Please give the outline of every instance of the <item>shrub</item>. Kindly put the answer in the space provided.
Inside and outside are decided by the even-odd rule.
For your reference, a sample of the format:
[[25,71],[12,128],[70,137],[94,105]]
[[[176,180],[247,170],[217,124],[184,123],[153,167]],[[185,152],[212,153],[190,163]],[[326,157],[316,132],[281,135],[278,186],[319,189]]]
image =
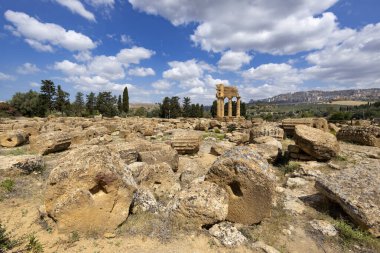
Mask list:
[[5,179],[0,185],[0,186],[8,192],[9,192],[13,191],[14,187],[14,183],[15,184],[13,180],[11,179]]
[[8,232],[7,232],[5,227],[0,223],[0,252],[4,252],[10,250],[17,245],[17,241],[10,239],[10,236]]
[[40,241],[36,238],[34,234],[33,234],[29,236],[29,240],[27,246],[26,245],[26,250],[29,252],[36,253],[40,253],[44,252],[43,247],[43,246]]

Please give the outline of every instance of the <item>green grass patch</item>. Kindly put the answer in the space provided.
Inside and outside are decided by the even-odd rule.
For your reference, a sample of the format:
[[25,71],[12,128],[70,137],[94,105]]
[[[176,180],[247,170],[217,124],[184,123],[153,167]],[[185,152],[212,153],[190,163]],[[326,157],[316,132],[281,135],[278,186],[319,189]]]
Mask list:
[[282,166],[279,168],[284,172],[282,173],[286,174],[292,173],[298,171],[301,167],[300,163],[292,161],[289,162],[289,163]]
[[10,234],[7,232],[5,227],[0,223],[0,252],[6,252],[10,250],[19,244],[17,240],[13,240],[10,238]]
[[209,137],[211,137],[221,141],[222,140],[225,138],[225,134],[212,132],[206,132],[208,133],[204,133],[202,136],[203,139],[205,139]]
[[43,246],[42,244],[34,234],[31,234],[28,239],[28,243],[26,247],[26,249],[28,252],[35,253],[40,253],[44,252]]
[[18,148],[14,149],[8,150],[5,151],[5,155],[10,155],[14,156],[25,155],[27,154],[27,151],[23,148]]
[[337,161],[347,161],[348,160],[346,156],[337,155],[334,159]]
[[350,224],[346,221],[342,219],[338,219],[340,220],[335,221],[335,226],[338,231],[340,236],[344,242],[345,246],[349,246],[355,243],[358,243],[365,246],[380,252],[380,239],[374,237],[370,234],[369,233],[358,228],[355,228]]
[[11,179],[4,179],[6,180],[2,181],[0,185],[2,189],[3,187],[3,189],[8,192],[12,192],[14,190],[15,182]]

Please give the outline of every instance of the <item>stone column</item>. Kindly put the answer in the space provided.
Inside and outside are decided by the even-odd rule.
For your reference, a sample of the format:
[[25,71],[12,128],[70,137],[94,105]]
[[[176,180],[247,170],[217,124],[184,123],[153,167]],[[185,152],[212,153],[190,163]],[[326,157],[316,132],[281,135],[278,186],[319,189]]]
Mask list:
[[217,116],[216,114],[217,118],[221,117],[220,108],[220,99],[221,98],[217,97],[217,109],[216,107],[217,111]]
[[240,117],[240,97],[237,97],[236,112],[236,117]]
[[221,117],[224,117],[224,98],[221,98],[220,101],[220,107]]
[[228,98],[228,117],[232,117],[232,98]]

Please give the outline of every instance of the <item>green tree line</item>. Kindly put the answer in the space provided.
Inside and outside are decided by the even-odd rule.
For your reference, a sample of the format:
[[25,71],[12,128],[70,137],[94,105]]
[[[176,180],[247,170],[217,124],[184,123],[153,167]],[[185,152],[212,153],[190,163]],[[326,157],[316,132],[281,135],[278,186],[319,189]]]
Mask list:
[[124,88],[123,96],[118,98],[108,91],[100,92],[96,95],[93,91],[86,95],[81,92],[76,93],[74,102],[70,104],[70,94],[62,89],[60,85],[55,85],[53,81],[49,80],[42,80],[41,82],[40,93],[32,90],[24,93],[20,92],[15,93],[8,103],[2,103],[0,106],[0,110],[3,114],[13,116],[20,115],[30,117],[36,116],[45,117],[51,114],[59,114],[67,116],[92,116],[97,114],[101,114],[108,117],[125,114],[129,112],[129,100],[127,87]]

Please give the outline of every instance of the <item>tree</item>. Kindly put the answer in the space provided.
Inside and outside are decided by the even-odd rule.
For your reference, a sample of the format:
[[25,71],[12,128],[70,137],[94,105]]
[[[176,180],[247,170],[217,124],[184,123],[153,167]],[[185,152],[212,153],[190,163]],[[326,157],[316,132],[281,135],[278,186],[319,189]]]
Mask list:
[[85,105],[84,102],[83,93],[79,92],[78,91],[75,97],[75,100],[72,106],[74,113],[77,116],[82,116],[83,114],[84,109]]
[[69,98],[69,93],[63,91],[60,85],[57,86],[57,91],[55,105],[55,109],[63,114],[63,113],[68,111],[70,105]]
[[39,97],[39,93],[31,90],[29,92],[25,93],[18,92],[14,94],[11,100],[10,101],[10,105],[13,107],[20,113],[24,116],[30,117],[37,116],[41,115],[41,112],[43,115],[43,111],[41,111],[41,107]]
[[129,111],[129,100],[128,89],[129,88],[125,87],[123,93],[123,104],[122,102],[123,110],[126,113],[130,112]]
[[96,107],[99,112],[103,115],[108,117],[112,117],[117,115],[117,106],[116,108],[117,98],[113,96],[112,96],[111,92],[99,92],[96,101]]
[[242,102],[241,101],[240,110],[240,114],[242,117],[246,117],[247,112],[246,107],[246,103]]
[[217,102],[218,101],[214,100],[210,110],[211,115],[214,119],[217,115]]
[[177,96],[175,96],[170,99],[170,118],[175,118],[180,117],[182,113],[181,114],[181,109],[179,101],[179,97]]
[[163,100],[162,104],[158,105],[160,106],[160,117],[163,118],[169,118],[170,116],[170,99],[169,97],[165,97]]
[[202,103],[200,106],[199,115],[198,117],[202,118],[203,116],[204,111],[204,107]]
[[183,117],[190,117],[191,109],[191,101],[190,97],[184,97],[183,106]]
[[91,94],[87,95],[86,108],[88,112],[90,115],[94,115],[95,113],[96,107],[96,103],[97,105],[96,100],[95,93],[91,92],[89,93]]
[[56,94],[55,83],[50,80],[43,80],[41,81],[40,96],[39,94],[40,100],[40,104],[43,114],[46,114],[46,112],[52,112],[54,108],[55,98]]
[[197,118],[197,109],[195,104],[192,104],[191,107],[190,116],[195,118],[196,116]]
[[119,113],[121,113],[123,109],[122,98],[122,96],[120,95],[118,96],[117,105]]

